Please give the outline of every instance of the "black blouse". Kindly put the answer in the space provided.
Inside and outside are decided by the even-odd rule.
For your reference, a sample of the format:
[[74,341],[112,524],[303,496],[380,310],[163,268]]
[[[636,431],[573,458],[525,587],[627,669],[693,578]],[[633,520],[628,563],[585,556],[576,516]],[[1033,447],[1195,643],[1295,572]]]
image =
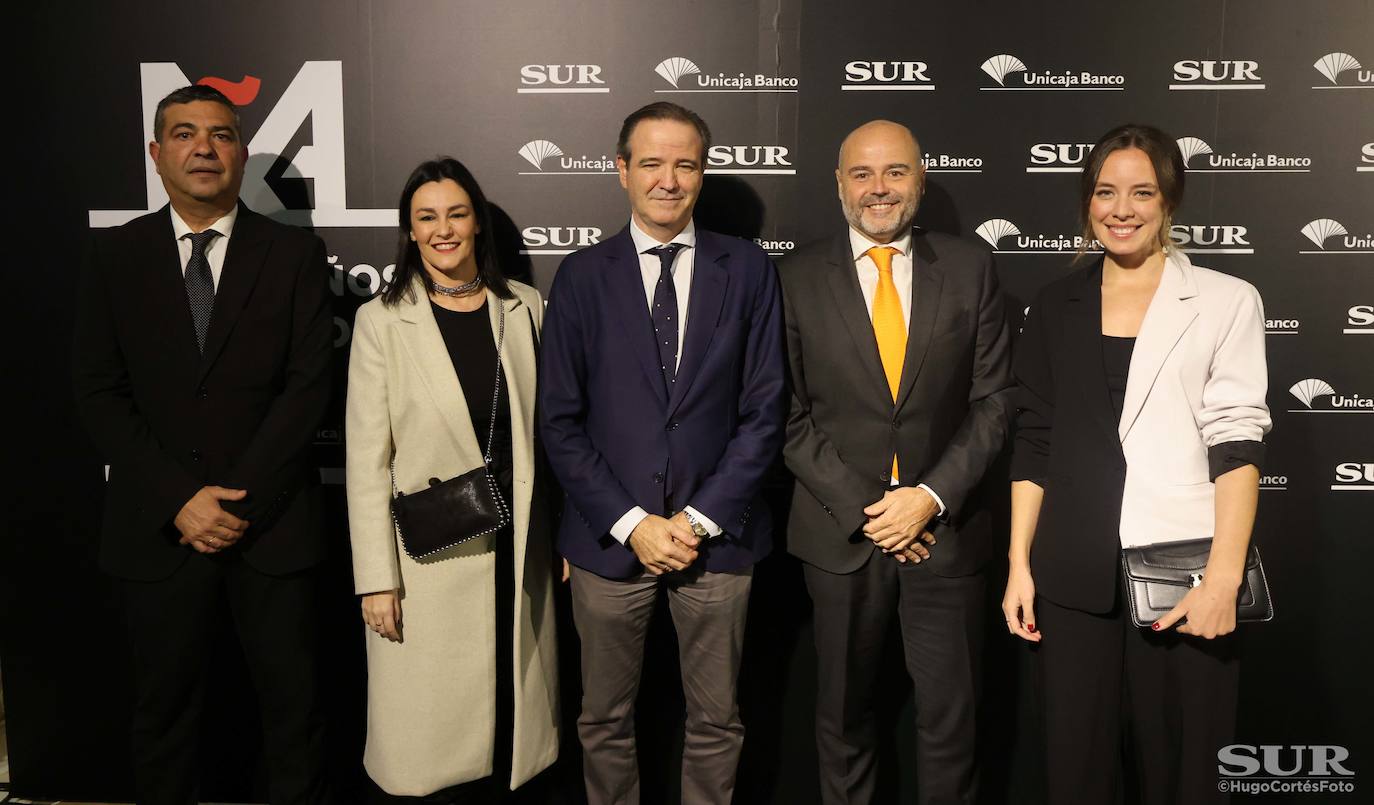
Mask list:
[[[485,450],[491,419],[493,389],[498,371],[495,341],[486,304],[474,311],[460,312],[444,308],[431,301],[433,312],[460,383],[480,449]],[[509,493],[513,478],[512,437],[509,398],[506,380],[502,371],[493,442],[492,471],[500,485]]]

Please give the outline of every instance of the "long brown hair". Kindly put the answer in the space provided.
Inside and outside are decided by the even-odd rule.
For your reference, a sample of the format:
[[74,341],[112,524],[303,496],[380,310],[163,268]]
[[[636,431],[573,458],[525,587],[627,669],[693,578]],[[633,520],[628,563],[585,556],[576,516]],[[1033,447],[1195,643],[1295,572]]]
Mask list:
[[1078,258],[1082,258],[1094,238],[1090,209],[1099,176],[1105,161],[1114,152],[1131,148],[1139,149],[1147,155],[1153,167],[1163,207],[1163,220],[1158,234],[1160,248],[1167,249],[1170,243],[1170,231],[1174,213],[1180,206],[1184,195],[1186,167],[1181,153],[1174,139],[1156,127],[1140,124],[1125,124],[1108,131],[1094,145],[1081,176],[1079,215],[1082,239]]

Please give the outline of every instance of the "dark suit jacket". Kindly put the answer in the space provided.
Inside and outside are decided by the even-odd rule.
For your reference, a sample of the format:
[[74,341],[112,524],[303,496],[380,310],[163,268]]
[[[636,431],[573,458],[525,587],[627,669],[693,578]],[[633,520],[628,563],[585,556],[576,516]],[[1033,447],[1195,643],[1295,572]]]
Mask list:
[[1242,463],[1259,463],[1263,434],[1269,430],[1263,313],[1258,293],[1245,281],[1192,265],[1185,255],[1171,254],[1164,273],[1136,339],[1121,417],[1113,406],[1103,364],[1101,325],[1102,259],[1044,287],[1033,300],[1016,353],[1016,439],[1011,478],[1036,482],[1044,491],[1031,552],[1032,569],[1038,594],[1064,607],[1099,613],[1113,609],[1119,584],[1119,558],[1122,545],[1211,537],[1215,519],[1215,476]]
[[178,544],[179,534],[171,523],[183,505],[205,484],[247,489],[247,499],[222,505],[253,524],[237,549],[252,566],[271,575],[293,572],[321,561],[325,549],[316,471],[307,451],[329,399],[333,329],[324,246],[317,236],[254,213],[241,204],[217,289],[204,355],[199,354],[168,207],[119,227],[95,233],[78,291],[73,367],[77,406],[92,438],[110,464],[102,530],[101,565],[110,574],[134,580],[158,580],[173,573],[194,549]]
[[565,258],[552,285],[544,326],[539,389],[541,430],[548,460],[568,496],[559,536],[559,551],[574,564],[607,578],[626,578],[643,570],[632,551],[609,535],[610,526],[637,504],[652,514],[666,515],[665,497],[678,509],[690,505],[715,522],[726,533],[703,543],[699,561],[712,573],[746,567],[771,550],[771,516],[760,496],[761,481],[780,448],[785,410],[785,371],[782,352],[782,313],[775,268],[754,243],[698,229],[685,337],[672,397],[665,390],[637,256],[628,228],[608,240]]
[[849,573],[862,566],[877,548],[859,531],[867,519],[862,510],[881,498],[890,485],[893,454],[899,459],[902,486],[929,485],[947,505],[946,517],[933,525],[938,541],[924,567],[943,576],[971,575],[991,556],[991,519],[978,488],[986,472],[1002,449],[1009,429],[1010,343],[1003,303],[990,254],[959,239],[918,230],[913,235],[913,299],[906,355],[895,405],[883,370],[872,326],[859,285],[847,232],[800,249],[780,263],[792,396],[784,457],[796,480],[788,530],[788,550],[805,561],[833,573]]

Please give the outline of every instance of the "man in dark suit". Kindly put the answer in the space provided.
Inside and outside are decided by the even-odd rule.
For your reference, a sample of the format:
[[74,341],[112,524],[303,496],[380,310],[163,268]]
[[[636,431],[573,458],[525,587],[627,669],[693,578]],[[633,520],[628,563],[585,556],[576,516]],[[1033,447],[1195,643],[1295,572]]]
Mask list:
[[975,791],[974,726],[984,589],[980,569],[991,555],[992,522],[977,487],[1008,436],[1010,341],[991,255],[952,237],[925,232],[911,225],[925,185],[918,142],[905,126],[876,120],[851,132],[842,145],[836,177],[847,229],[836,237],[798,250],[780,266],[793,394],[784,457],[796,480],[789,525],[789,550],[803,560],[805,580],[814,603],[818,674],[817,736],[824,803],[872,803],[876,778],[874,704],[885,695],[875,688],[884,641],[895,619],[900,627],[908,672],[915,685],[919,802],[972,803]]
[[567,257],[555,278],[545,319],[540,391],[542,437],[551,464],[568,497],[557,544],[570,563],[574,616],[581,642],[584,697],[578,731],[585,751],[584,769],[590,802],[634,803],[639,797],[633,709],[643,660],[643,645],[658,588],[666,588],[679,641],[687,715],[682,775],[684,803],[729,803],[743,735],[735,694],[753,564],[771,549],[771,517],[760,496],[761,481],[781,446],[785,406],[782,311],[774,267],[756,244],[695,228],[692,219],[711,135],[701,118],[676,104],[655,102],[625,119],[617,150],[617,167],[632,208],[631,221],[617,236]]
[[78,294],[73,369],[78,410],[109,465],[100,555],[102,569],[123,580],[137,691],[132,736],[139,803],[195,803],[202,699],[222,686],[238,684],[207,667],[221,599],[225,597],[259,698],[272,803],[324,801],[323,723],[315,690],[313,572],[325,553],[317,474],[307,451],[329,398],[332,327],[324,246],[316,236],[257,215],[237,201],[246,157],[236,110],[222,94],[206,86],[177,89],[158,104],[150,152],[170,200],[170,206],[95,236]]

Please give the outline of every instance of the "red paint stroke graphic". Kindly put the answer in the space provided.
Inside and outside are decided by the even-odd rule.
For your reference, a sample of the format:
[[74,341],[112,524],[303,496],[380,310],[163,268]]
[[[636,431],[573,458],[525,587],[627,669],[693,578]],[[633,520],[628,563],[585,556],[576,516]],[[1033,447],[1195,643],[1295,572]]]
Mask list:
[[237,106],[249,105],[257,96],[261,86],[261,81],[256,77],[245,75],[239,82],[232,82],[222,78],[211,76],[204,77],[195,83],[202,85],[206,85],[219,91]]

